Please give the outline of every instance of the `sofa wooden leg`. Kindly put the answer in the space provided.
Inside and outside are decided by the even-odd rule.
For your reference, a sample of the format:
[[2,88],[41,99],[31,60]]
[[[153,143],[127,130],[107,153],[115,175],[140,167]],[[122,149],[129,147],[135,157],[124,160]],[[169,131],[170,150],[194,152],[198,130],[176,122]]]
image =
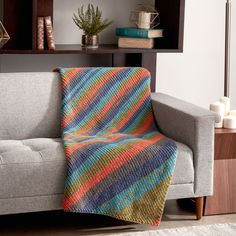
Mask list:
[[195,198],[195,200],[196,214],[197,220],[200,220],[202,218],[203,214],[204,201],[204,197],[197,197],[199,198]]

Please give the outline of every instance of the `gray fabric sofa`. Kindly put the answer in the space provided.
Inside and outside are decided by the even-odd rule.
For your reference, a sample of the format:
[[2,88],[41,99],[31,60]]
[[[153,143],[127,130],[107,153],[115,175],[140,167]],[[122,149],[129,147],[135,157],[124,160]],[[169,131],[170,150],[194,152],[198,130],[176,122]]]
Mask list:
[[[0,73],[0,214],[5,214],[54,210],[61,209],[66,170],[66,162],[60,137],[60,103],[61,99],[60,86],[60,79],[58,73]],[[201,218],[202,210],[203,196],[212,195],[213,163],[214,123],[216,118],[214,113],[185,102],[163,94],[152,94],[154,113],[160,129],[163,133],[177,141],[179,153],[172,183],[169,190],[168,199],[191,198],[196,198],[197,214],[198,219]]]

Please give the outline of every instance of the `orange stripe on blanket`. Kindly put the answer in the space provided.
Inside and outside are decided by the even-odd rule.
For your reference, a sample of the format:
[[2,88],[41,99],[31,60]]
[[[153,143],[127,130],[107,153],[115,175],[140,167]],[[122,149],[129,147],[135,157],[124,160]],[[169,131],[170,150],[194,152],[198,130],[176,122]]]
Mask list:
[[142,96],[142,99],[139,100],[139,103],[136,104],[132,109],[133,110],[129,110],[129,114],[127,114],[127,116],[122,116],[122,118],[124,117],[124,119],[121,120],[119,124],[118,122],[116,125],[116,128],[108,129],[106,130],[108,131],[103,134],[106,135],[106,134],[116,132],[116,131],[121,129],[130,119],[135,112],[142,106],[144,101],[145,101],[148,96],[148,94],[144,94],[147,96]]
[[154,120],[155,119],[151,116],[149,117],[148,118],[144,125],[136,129],[135,132],[131,133],[134,135],[138,135],[144,133],[147,129],[148,131],[148,129],[152,124]]
[[83,70],[82,68],[76,68],[74,69],[69,71],[65,73],[65,74],[62,80],[62,89],[65,89],[68,84],[72,81],[77,74]]
[[[102,180],[111,173],[132,159],[138,154],[146,148],[151,145],[162,139],[164,137],[162,134],[158,134],[157,136],[152,138],[152,139],[147,141],[147,140],[143,141],[141,145],[140,143],[137,150],[137,145],[134,146],[129,149],[127,149],[121,154],[120,154],[107,165],[86,182],[83,185],[79,190],[69,197],[64,200],[63,205],[64,209],[68,209],[74,204],[82,198],[88,191]],[[132,153],[132,155],[128,154]]]
[[124,68],[120,68],[119,70],[115,71],[109,71],[109,73],[105,74],[104,75],[103,79],[103,83],[99,83],[99,79],[94,85],[94,89],[88,89],[88,91],[83,94],[83,100],[81,100],[79,105],[77,105],[76,109],[75,107],[72,113],[68,115],[67,116],[62,122],[62,128],[63,128],[72,121],[81,110],[85,108],[84,107],[88,105],[88,101],[89,102],[95,97],[97,93],[99,93],[101,88],[104,84],[105,83],[110,80],[110,78],[114,76],[115,74],[120,73],[120,71],[124,70]]
[[[110,109],[114,106],[117,101],[117,97],[122,97],[123,94],[124,96],[125,91],[126,91],[131,88],[132,88],[132,84],[127,84],[126,86],[122,87],[116,95],[110,100],[109,101],[105,107],[101,110],[100,109],[98,116],[97,114],[97,119],[94,119],[94,117],[91,117],[82,128],[81,126],[80,129],[85,130],[86,133],[87,131],[87,130],[95,125],[97,120],[99,119],[100,120],[105,117],[105,116]],[[131,78],[137,76],[135,73]],[[83,132],[79,133],[82,134]],[[84,105],[85,107],[85,104]]]

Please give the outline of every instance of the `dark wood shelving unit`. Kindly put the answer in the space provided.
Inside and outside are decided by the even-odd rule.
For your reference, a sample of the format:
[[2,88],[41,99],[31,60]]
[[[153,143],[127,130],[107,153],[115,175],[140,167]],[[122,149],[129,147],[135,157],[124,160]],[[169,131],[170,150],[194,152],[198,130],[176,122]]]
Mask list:
[[164,53],[173,52],[182,52],[182,50],[170,49],[126,49],[120,48],[115,44],[108,44],[100,45],[99,48],[95,49],[87,49],[83,47],[80,45],[75,45],[69,44],[71,45],[65,44],[58,44],[60,45],[56,45],[56,50],[47,50],[27,49],[24,50],[20,49],[4,49],[0,50],[0,54],[98,54],[129,53],[127,54],[136,53],[161,53],[166,52]]
[[3,54],[11,53],[15,51],[19,54],[24,53],[27,51],[31,51],[36,50],[37,40],[37,16],[53,16],[53,0],[3,0],[3,21],[4,25],[8,32],[11,38],[7,44],[0,51],[0,53],[5,53]]
[[[148,68],[154,79],[156,76],[156,53],[179,53],[183,51],[184,21],[184,16],[185,0],[155,0],[156,7],[160,14],[161,22],[161,28],[165,29],[165,37],[163,38],[155,39],[155,45],[153,49],[122,49],[117,47],[117,45],[102,45],[97,49],[86,49],[81,47],[81,45],[56,45],[56,50],[54,51],[47,50],[41,51],[37,51],[37,16],[51,16],[53,20],[53,0],[3,0],[3,22],[11,38],[7,44],[0,50],[0,54],[82,54],[112,54],[112,66],[142,66]],[[155,79],[152,80],[152,90],[155,91]]]

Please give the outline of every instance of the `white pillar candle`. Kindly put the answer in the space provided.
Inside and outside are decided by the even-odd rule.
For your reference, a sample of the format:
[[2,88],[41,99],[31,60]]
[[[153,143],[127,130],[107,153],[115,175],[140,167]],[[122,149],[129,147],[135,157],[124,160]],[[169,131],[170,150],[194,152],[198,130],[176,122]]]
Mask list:
[[231,110],[229,114],[229,115],[236,116],[236,110]]
[[215,123],[215,128],[222,128],[223,126],[223,122],[225,107],[223,103],[219,102],[214,102],[216,103],[210,104],[210,110],[216,113],[220,116],[220,122]]
[[225,108],[225,110],[224,115],[227,116],[229,114],[230,110],[230,98],[226,97],[222,97],[221,99],[220,97],[220,102],[222,102],[224,104]]
[[224,117],[224,128],[231,129],[236,129],[236,116],[228,116]]
[[139,11],[138,24],[138,28],[145,29],[150,29],[151,19],[151,13],[142,11],[140,13]]

